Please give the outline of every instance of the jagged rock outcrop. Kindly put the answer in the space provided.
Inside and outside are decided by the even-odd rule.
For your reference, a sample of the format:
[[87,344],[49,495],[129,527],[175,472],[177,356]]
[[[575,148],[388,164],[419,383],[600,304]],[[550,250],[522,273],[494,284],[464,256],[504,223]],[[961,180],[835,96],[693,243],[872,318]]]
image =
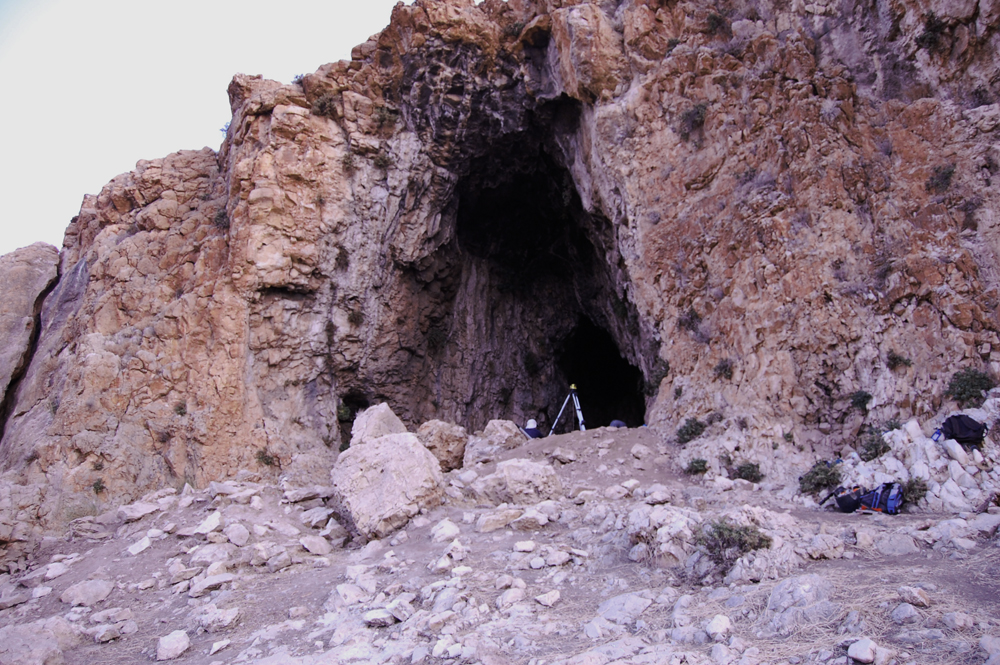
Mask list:
[[[650,422],[670,434],[688,417],[708,417],[759,459],[788,436],[808,455],[850,443],[867,421],[929,417],[942,407],[948,378],[959,365],[1000,372],[997,193],[996,45],[1000,15],[990,3],[825,3],[500,0],[421,0],[394,8],[390,25],[351,55],[287,85],[238,74],[228,88],[234,117],[220,151],[183,152],[139,165],[89,198],[67,231],[58,283],[43,303],[39,342],[12,403],[0,449],[6,491],[37,498],[35,503],[0,502],[0,525],[24,519],[66,520],[166,485],[205,484],[249,468],[304,483],[323,483],[356,411],[384,400],[411,426],[437,417],[476,430],[495,417],[551,425],[573,381],[590,424]],[[867,409],[853,408],[851,396],[870,393]]]

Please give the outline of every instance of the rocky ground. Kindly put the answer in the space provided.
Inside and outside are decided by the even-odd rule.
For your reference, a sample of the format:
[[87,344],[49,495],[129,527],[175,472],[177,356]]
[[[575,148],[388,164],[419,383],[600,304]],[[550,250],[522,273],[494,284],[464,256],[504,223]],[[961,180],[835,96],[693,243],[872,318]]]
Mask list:
[[[673,435],[651,428],[578,432],[533,441],[515,440],[507,423],[496,423],[467,443],[463,467],[441,474],[442,501],[429,500],[404,526],[379,539],[352,536],[333,512],[344,504],[337,487],[300,488],[262,483],[255,472],[201,489],[165,489],[117,510],[77,519],[62,536],[48,538],[16,574],[0,576],[0,664],[128,663],[172,659],[189,663],[502,663],[600,665],[860,663],[1000,663],[1000,508],[989,504],[980,512],[931,511],[926,500],[903,515],[840,514],[767,477],[759,483],[728,479],[723,471],[693,477],[680,472]],[[716,564],[705,528],[723,519],[770,536],[770,546]],[[718,443],[695,440],[683,452],[687,458]],[[987,441],[984,465],[994,458],[996,444]],[[364,450],[378,438],[351,447]]]

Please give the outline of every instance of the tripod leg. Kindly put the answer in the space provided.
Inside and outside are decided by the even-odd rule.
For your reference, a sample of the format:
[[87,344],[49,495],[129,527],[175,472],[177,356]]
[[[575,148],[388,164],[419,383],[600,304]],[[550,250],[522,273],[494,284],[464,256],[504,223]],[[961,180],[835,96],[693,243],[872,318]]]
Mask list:
[[571,395],[567,395],[567,397],[564,402],[557,416],[557,417],[553,423],[548,436],[551,436],[561,417],[570,399]]
[[579,427],[580,431],[586,431],[586,429],[583,415],[578,396],[575,392],[572,395],[576,412],[579,422]]

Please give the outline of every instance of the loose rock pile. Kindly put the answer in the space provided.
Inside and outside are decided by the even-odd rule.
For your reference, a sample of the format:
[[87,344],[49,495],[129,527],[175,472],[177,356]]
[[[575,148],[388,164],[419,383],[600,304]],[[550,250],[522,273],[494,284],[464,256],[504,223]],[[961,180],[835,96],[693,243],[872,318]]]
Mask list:
[[[955,514],[929,510],[933,498],[903,516],[849,515],[798,506],[792,510],[782,496],[793,491],[739,480],[717,490],[717,478],[698,480],[674,472],[662,433],[652,429],[588,431],[511,445],[508,426],[501,423],[474,437],[470,452],[491,448],[491,460],[444,472],[426,465],[430,453],[411,435],[366,428],[361,418],[355,441],[324,487],[274,486],[245,471],[237,481],[158,491],[115,511],[75,520],[63,537],[47,539],[22,572],[0,578],[0,661],[6,664],[171,660],[186,662],[315,665],[322,663],[640,664],[947,663],[1000,663],[1000,629],[995,578],[1000,559],[997,536],[1000,508]],[[719,523],[752,530],[770,539],[768,545],[724,560],[705,537]],[[992,441],[982,450],[983,462],[997,459]],[[395,473],[393,465],[427,472]]]

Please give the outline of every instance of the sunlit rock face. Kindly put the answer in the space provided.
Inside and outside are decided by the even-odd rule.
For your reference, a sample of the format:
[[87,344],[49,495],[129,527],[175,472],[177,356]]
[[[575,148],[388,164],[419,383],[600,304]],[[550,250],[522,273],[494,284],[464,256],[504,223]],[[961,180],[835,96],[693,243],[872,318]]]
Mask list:
[[[0,503],[0,526],[72,519],[163,486],[201,485],[248,470],[301,482],[325,482],[358,409],[385,400],[412,430],[434,418],[481,430],[490,419],[535,420],[547,432],[574,382],[589,426],[660,424],[666,440],[686,418],[709,419],[745,452],[765,456],[789,437],[801,451],[828,454],[870,423],[935,413],[954,369],[1000,370],[996,205],[997,68],[993,53],[1000,13],[980,3],[937,3],[932,22],[924,4],[697,2],[420,1],[393,9],[390,26],[342,60],[288,85],[238,74],[228,88],[234,116],[221,150],[180,153],[140,164],[89,198],[66,232],[58,282],[41,304],[31,362],[7,394],[0,457],[11,499]],[[851,406],[861,392],[871,394],[866,410]]]

